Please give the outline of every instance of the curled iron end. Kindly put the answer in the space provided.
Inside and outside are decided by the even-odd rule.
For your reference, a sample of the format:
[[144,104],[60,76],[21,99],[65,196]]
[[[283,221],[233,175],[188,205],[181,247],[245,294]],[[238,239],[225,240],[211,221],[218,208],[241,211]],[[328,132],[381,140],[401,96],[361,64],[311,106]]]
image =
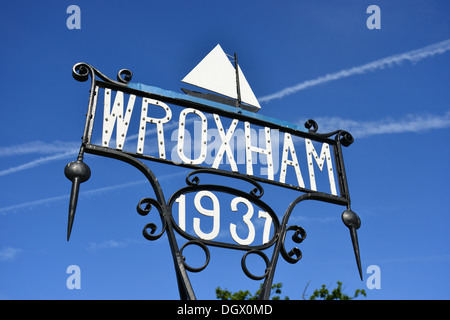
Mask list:
[[311,119],[310,119],[306,121],[304,125],[309,131],[310,133],[313,132],[313,133],[317,132],[318,128],[318,126],[317,122]]
[[343,146],[346,147],[350,146],[354,141],[354,139],[352,135],[346,131],[339,131],[341,132],[337,136]]
[[83,182],[87,181],[91,174],[90,168],[84,163],[80,160],[79,160],[68,163],[64,170],[65,175],[68,179],[72,181],[72,186],[70,199],[69,206],[68,225],[67,234],[67,241],[69,241],[74,219],[78,199],[79,189],[79,185]]
[[354,212],[350,209],[348,209],[344,211],[342,215],[342,219],[345,225],[349,228],[350,232],[351,239],[354,251],[358,269],[361,280],[363,280],[360,256],[359,243],[358,244],[357,230],[360,227],[361,223],[359,216]]
[[122,69],[118,72],[117,76],[117,80],[122,83],[127,84],[128,84],[129,81],[131,81],[133,75],[131,71],[127,69]]

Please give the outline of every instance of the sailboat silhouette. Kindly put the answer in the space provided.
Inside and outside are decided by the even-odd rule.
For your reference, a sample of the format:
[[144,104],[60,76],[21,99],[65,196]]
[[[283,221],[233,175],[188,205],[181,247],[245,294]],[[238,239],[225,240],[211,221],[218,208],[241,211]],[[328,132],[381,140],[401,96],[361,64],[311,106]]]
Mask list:
[[182,89],[186,94],[238,107],[249,111],[256,112],[260,109],[260,105],[248,83],[242,71],[237,62],[237,55],[234,53],[234,67],[219,44],[192,70],[181,81],[219,94],[223,96],[209,93],[203,93],[186,89]]

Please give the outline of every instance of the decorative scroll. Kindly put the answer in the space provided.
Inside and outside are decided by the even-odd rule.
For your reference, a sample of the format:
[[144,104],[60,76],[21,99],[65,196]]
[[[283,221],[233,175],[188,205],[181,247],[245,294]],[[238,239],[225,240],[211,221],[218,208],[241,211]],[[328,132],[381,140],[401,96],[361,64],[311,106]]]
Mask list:
[[[312,200],[331,203],[348,207],[341,216],[344,224],[349,228],[359,272],[362,278],[358,243],[356,231],[361,223],[358,216],[350,209],[350,200],[342,153],[342,146],[346,147],[353,143],[353,137],[346,131],[338,130],[328,133],[317,133],[319,125],[313,120],[307,120],[304,129],[292,124],[214,102],[153,87],[130,83],[133,74],[127,69],[119,70],[115,81],[111,79],[86,63],[77,63],[72,70],[73,77],[79,81],[86,81],[91,77],[91,87],[85,125],[80,149],[77,159],[66,166],[64,175],[73,182],[69,206],[68,241],[72,229],[80,184],[89,179],[91,171],[83,161],[85,153],[111,158],[128,163],[140,171],[147,179],[155,195],[141,199],[135,208],[140,215],[147,217],[158,215],[161,222],[159,227],[155,220],[147,223],[142,232],[146,239],[154,241],[166,234],[171,249],[181,299],[196,299],[187,272],[200,272],[208,266],[210,259],[208,246],[212,246],[243,251],[241,266],[245,275],[254,280],[264,280],[260,298],[268,300],[278,259],[280,255],[289,263],[296,264],[302,257],[302,251],[297,247],[285,248],[285,240],[289,233],[295,243],[300,244],[306,239],[306,232],[301,226],[289,225],[289,217],[296,205],[305,200]],[[142,160],[148,160],[193,169],[185,178],[186,185],[177,191],[167,200],[155,175]],[[304,192],[290,204],[284,214],[277,214],[263,201],[264,190],[261,182]],[[197,267],[188,262],[183,251],[190,246],[200,247],[205,255],[204,263]],[[248,270],[246,261],[249,255],[257,255],[263,259],[265,266],[263,274],[254,274]],[[211,123],[218,142],[214,155],[207,164]],[[200,133],[193,141],[198,154],[189,153],[187,139],[196,135],[187,129],[195,122]],[[240,163],[232,144],[240,131],[244,162]],[[319,174],[330,185],[327,190],[319,185]],[[146,140],[153,139],[152,150],[157,154],[149,154]],[[226,227],[228,242],[218,236],[221,230]],[[168,136],[175,138],[174,149],[169,150]],[[179,248],[176,232],[187,241]],[[188,219],[187,208],[188,197],[192,203],[189,210],[195,213]],[[255,228],[255,221],[262,222],[263,228]],[[257,127],[260,131],[259,141],[255,140]],[[273,251],[270,259],[265,251],[269,249]],[[240,184],[247,185],[242,190],[236,188]],[[258,166],[255,159],[265,159]],[[223,185],[226,181],[230,182],[231,186]],[[223,194],[220,201],[216,194]],[[215,183],[204,183],[210,179]],[[168,127],[174,130],[169,134]],[[221,177],[220,185],[216,180]]]

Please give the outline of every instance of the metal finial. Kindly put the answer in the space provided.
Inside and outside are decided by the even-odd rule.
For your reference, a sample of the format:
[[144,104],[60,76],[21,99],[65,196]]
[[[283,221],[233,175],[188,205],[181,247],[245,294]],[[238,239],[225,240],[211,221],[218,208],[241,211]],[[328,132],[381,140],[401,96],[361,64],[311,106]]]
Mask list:
[[68,179],[72,181],[72,186],[70,199],[69,206],[68,225],[67,236],[67,241],[69,241],[70,236],[75,215],[79,191],[79,185],[89,179],[91,172],[89,167],[84,163],[80,160],[79,160],[68,163],[64,170],[65,175]]
[[363,280],[362,273],[360,257],[359,245],[358,241],[357,232],[356,230],[360,228],[361,222],[359,216],[354,212],[350,209],[348,209],[344,211],[342,215],[342,219],[345,225],[349,228],[350,232],[351,239],[353,247],[358,268],[359,273],[361,280]]

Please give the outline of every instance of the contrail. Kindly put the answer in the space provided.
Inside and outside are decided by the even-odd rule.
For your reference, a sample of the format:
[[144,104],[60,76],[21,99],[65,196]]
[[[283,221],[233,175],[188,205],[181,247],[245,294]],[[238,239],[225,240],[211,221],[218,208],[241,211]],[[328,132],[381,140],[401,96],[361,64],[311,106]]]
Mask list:
[[66,152],[70,150],[79,150],[80,142],[70,142],[54,141],[50,143],[39,141],[30,142],[6,147],[0,147],[0,157],[7,157],[24,155],[31,154],[44,154],[61,153]]
[[[0,216],[12,212],[17,212],[26,209],[31,209],[35,207],[43,206],[52,204],[52,203],[64,200],[69,200],[69,194],[46,198],[38,200],[26,202],[6,207],[0,208]],[[85,191],[80,193],[80,197],[86,197],[110,192],[124,188],[130,187],[142,184],[149,183],[144,179],[142,180],[136,181],[109,186]],[[186,175],[186,170],[184,170],[179,172],[166,174],[159,177],[157,181],[163,181],[163,180],[182,175]]]
[[[4,215],[9,212],[17,212],[21,210],[27,209],[31,209],[35,207],[42,206],[46,205],[63,200],[68,200],[70,195],[66,194],[66,195],[51,197],[33,201],[26,202],[6,207],[0,208],[0,215]],[[80,192],[80,197],[85,196],[90,196],[101,193],[110,192],[119,189],[145,183],[145,180],[138,181],[106,187]]]
[[0,171],[0,177],[3,176],[24,170],[34,168],[34,167],[42,165],[52,161],[64,159],[77,154],[78,150],[73,150],[50,156],[39,158],[21,165],[13,167]]
[[[4,157],[38,153],[51,153],[59,151],[60,153],[36,159],[23,164],[6,169],[0,171],[0,177],[32,168],[49,163],[53,161],[60,160],[72,157],[78,154],[79,150],[79,143],[73,142],[58,142],[46,143],[37,141],[39,142],[33,142],[7,147],[0,148],[0,157]],[[134,134],[127,137],[128,142],[138,139],[138,134]],[[146,131],[146,136],[148,136],[156,133],[157,129],[150,129]],[[175,122],[166,126],[165,129],[169,130],[179,125]],[[190,124],[196,120],[190,119],[185,122]],[[115,139],[111,139],[110,144],[115,145]],[[97,141],[92,144],[101,145],[100,141]],[[206,116],[211,118],[211,115]]]
[[[346,69],[310,80],[305,81],[294,86],[288,87],[273,94],[268,95],[258,98],[259,102],[267,102],[275,99],[279,99],[305,89],[325,83],[359,74],[363,74],[369,71],[374,71],[387,67],[391,67],[395,65],[401,65],[402,62],[409,61],[413,63],[417,63],[423,59],[435,56],[435,55],[442,54],[450,50],[450,39],[422,48],[391,56],[381,59],[359,66]],[[62,159],[71,155],[76,151],[68,151],[56,155],[37,159],[19,166],[14,167],[0,171],[0,176],[4,176],[9,174],[28,169],[56,160]],[[10,156],[18,153],[23,154],[36,152],[38,149],[34,146],[27,145],[21,147],[25,150],[14,151],[15,148],[0,148],[0,156]]]
[[[324,117],[314,118],[319,125],[319,132],[331,132],[337,128],[348,131],[356,138],[363,138],[375,135],[386,134],[391,134],[413,132],[422,132],[430,130],[449,128],[450,126],[450,110],[441,115],[429,114],[408,114],[398,119],[387,118],[379,120],[367,121],[359,121],[337,117]],[[304,123],[307,119],[303,119],[297,123]]]
[[286,88],[275,93],[258,98],[258,102],[267,102],[276,99],[280,99],[284,97],[295,93],[302,90],[328,82],[356,75],[365,73],[369,71],[373,71],[387,67],[391,67],[395,65],[399,65],[405,61],[409,61],[413,63],[416,63],[423,59],[435,56],[435,55],[442,54],[450,50],[450,39],[423,48],[391,56],[365,64],[322,76],[312,80],[308,80],[293,86]]

